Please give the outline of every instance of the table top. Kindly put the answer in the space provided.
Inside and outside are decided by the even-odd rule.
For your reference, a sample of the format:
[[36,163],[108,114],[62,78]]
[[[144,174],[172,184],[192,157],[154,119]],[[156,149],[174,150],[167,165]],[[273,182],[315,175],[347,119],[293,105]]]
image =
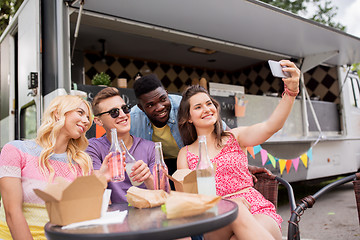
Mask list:
[[51,240],[64,239],[119,239],[124,240],[147,239],[171,239],[202,234],[223,227],[227,225],[236,219],[238,212],[237,204],[231,201],[222,199],[215,207],[202,214],[190,217],[186,217],[174,219],[166,219],[166,214],[162,211],[160,207],[144,209],[139,209],[127,206],[129,204],[114,204],[109,206],[109,211],[122,210],[128,210],[128,213],[123,223],[100,225],[96,225],[63,230],[60,226],[56,226],[49,223],[45,224],[45,233],[47,238]]

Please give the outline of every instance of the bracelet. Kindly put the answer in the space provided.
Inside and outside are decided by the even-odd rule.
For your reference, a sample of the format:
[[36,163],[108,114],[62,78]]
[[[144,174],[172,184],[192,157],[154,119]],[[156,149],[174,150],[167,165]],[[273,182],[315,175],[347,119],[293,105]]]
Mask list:
[[299,88],[298,87],[296,91],[295,91],[288,89],[288,88],[285,84],[284,87],[284,92],[282,94],[282,98],[286,93],[288,96],[295,97],[297,96],[299,92]]

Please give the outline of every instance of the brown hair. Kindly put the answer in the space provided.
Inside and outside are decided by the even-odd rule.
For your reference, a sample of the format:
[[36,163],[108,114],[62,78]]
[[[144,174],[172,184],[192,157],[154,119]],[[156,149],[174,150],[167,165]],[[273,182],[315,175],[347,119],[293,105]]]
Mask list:
[[220,116],[220,109],[221,111],[220,104],[212,97],[211,97],[207,90],[199,85],[194,85],[187,88],[183,93],[178,112],[178,125],[180,134],[185,145],[191,144],[196,141],[197,137],[197,133],[194,125],[188,122],[190,118],[190,106],[189,99],[193,96],[199,93],[204,93],[208,95],[211,101],[212,101],[218,112],[218,117],[216,122],[214,125],[214,132],[216,136],[216,141],[218,146],[222,147],[222,136],[227,136],[232,134],[223,130],[222,122]]
[[119,90],[113,87],[107,87],[101,90],[101,91],[97,93],[92,102],[92,106],[93,112],[95,116],[100,113],[100,109],[99,109],[98,105],[102,100],[110,98],[116,96],[120,96]]

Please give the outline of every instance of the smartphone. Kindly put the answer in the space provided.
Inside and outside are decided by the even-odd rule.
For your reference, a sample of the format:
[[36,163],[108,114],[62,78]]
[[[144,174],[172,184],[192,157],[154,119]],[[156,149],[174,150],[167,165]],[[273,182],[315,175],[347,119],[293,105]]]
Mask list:
[[287,72],[282,71],[283,66],[280,65],[280,62],[271,60],[268,60],[269,65],[273,76],[276,77],[282,78],[286,78],[290,77],[290,74]]

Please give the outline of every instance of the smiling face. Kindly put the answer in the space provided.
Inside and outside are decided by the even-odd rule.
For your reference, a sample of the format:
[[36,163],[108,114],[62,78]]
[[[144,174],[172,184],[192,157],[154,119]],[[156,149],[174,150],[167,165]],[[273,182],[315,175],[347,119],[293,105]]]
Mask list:
[[165,126],[169,119],[171,108],[171,103],[168,97],[166,90],[161,87],[158,87],[158,88],[154,90],[140,96],[138,100],[139,100],[139,104],[138,105],[141,110],[145,112],[145,113],[153,124],[157,127],[161,127]]
[[87,106],[83,101],[75,110],[70,111],[65,114],[65,122],[60,134],[61,135],[68,139],[77,139],[83,134],[90,128],[89,114],[89,110]]
[[190,117],[188,121],[193,124],[196,128],[202,128],[213,127],[217,120],[218,116],[218,112],[215,106],[210,98],[206,93],[201,92],[196,94],[189,99],[190,109],[189,108]]
[[119,135],[124,134],[128,134],[130,130],[130,113],[125,114],[122,109],[122,107],[126,105],[123,99],[119,96],[114,96],[103,100],[98,104],[99,112],[106,112],[110,110],[115,108],[119,108],[119,115],[115,118],[112,117],[110,113],[103,114],[100,116],[95,117],[95,122],[99,125],[103,126],[107,133],[110,133],[111,128],[116,128]]

